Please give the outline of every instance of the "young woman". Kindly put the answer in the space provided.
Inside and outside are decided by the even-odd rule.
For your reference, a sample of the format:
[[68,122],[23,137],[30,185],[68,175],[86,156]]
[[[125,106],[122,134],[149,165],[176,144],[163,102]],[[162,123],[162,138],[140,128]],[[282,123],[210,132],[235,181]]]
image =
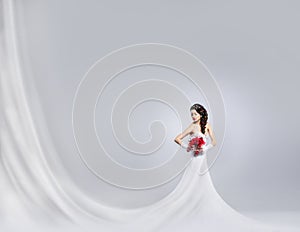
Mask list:
[[[185,149],[188,149],[188,144],[181,140],[188,135],[190,136],[189,141],[193,138],[196,137],[202,137],[205,142],[205,145],[200,149],[195,149],[194,152],[200,152],[200,155],[201,154],[216,145],[216,141],[211,125],[207,122],[208,120],[208,114],[206,109],[201,105],[196,103],[190,107],[190,111],[193,122],[181,133],[174,139],[175,142]],[[207,145],[207,139],[210,135],[211,143]]]

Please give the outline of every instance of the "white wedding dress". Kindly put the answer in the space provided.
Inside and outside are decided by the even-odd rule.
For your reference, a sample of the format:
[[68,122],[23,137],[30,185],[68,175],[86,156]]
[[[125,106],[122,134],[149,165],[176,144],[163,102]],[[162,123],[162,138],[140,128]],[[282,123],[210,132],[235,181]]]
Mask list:
[[206,157],[209,153],[208,151],[212,146],[208,145],[209,138],[200,132],[197,134],[189,135],[188,141],[197,136],[203,137],[206,143],[205,146],[210,148],[205,150],[199,155],[194,157],[192,152],[189,153],[191,159],[184,172],[176,188],[164,198],[148,206],[135,209],[126,209],[109,208],[103,209],[106,216],[112,222],[110,229],[113,231],[119,231],[121,227],[123,231],[170,231],[194,231],[217,232],[221,231],[240,232],[267,232],[290,231],[285,228],[281,230],[247,217],[237,212],[226,203],[215,190],[208,171],[204,175],[200,175],[200,169],[207,169],[207,163]]
[[183,176],[174,190],[165,197],[152,205],[134,210],[129,210],[125,212],[120,212],[118,219],[123,218],[122,222],[129,225],[130,231],[179,231],[194,231],[217,232],[221,231],[240,232],[261,232],[290,231],[285,228],[279,229],[247,217],[241,214],[229,206],[216,191],[212,182],[208,171],[204,175],[200,175],[200,169],[206,170],[207,166],[207,162],[206,158],[209,149],[213,147],[208,141],[210,140],[208,135],[199,132],[189,136],[188,142],[195,137],[203,137],[205,142],[204,149],[199,155],[194,158],[192,150],[190,153],[191,159],[184,172]]
[[[212,231],[251,232],[255,231],[259,232],[278,231],[268,225],[262,223],[244,216],[233,209],[224,201],[216,191],[212,183],[209,172],[200,176],[200,169],[207,169],[207,163],[206,157],[208,151],[212,146],[208,143],[209,137],[199,132],[197,134],[189,135],[188,141],[195,137],[203,137],[206,143],[202,152],[194,158],[192,150],[189,154],[191,159],[184,172],[183,176],[174,190],[165,197],[152,205],[134,210],[129,210],[125,212],[119,212],[118,219],[122,219],[122,223],[129,225],[130,230],[143,231],[203,231],[208,232]],[[115,215],[116,211],[111,214]],[[132,223],[130,227],[130,222]],[[208,149],[204,148],[209,147]]]

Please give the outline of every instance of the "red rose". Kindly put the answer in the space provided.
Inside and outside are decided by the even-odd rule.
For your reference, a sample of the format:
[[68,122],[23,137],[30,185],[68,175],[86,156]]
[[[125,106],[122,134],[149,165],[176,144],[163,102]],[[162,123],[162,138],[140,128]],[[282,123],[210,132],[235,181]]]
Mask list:
[[202,138],[204,137],[196,137],[192,139],[189,142],[187,149],[188,152],[192,150],[194,150],[194,156],[195,156],[199,155],[200,151],[198,150],[202,149],[202,148],[205,143],[204,139]]

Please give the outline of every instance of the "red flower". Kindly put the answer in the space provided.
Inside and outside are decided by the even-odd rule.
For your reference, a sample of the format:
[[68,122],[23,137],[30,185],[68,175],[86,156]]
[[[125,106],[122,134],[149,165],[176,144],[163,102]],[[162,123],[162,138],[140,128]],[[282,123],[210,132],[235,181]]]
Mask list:
[[194,156],[195,156],[199,155],[200,151],[205,143],[204,139],[202,138],[204,137],[196,137],[192,139],[189,142],[187,149],[188,152],[192,150],[194,150]]

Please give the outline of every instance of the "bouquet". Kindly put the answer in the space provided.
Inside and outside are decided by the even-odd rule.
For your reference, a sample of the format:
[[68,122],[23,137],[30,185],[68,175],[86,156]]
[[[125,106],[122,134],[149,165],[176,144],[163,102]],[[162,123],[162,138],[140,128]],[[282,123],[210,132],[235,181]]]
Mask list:
[[192,139],[189,142],[187,149],[188,152],[192,150],[194,151],[194,156],[198,156],[200,152],[200,151],[203,147],[204,144],[205,146],[205,142],[203,138],[204,137],[196,137]]

